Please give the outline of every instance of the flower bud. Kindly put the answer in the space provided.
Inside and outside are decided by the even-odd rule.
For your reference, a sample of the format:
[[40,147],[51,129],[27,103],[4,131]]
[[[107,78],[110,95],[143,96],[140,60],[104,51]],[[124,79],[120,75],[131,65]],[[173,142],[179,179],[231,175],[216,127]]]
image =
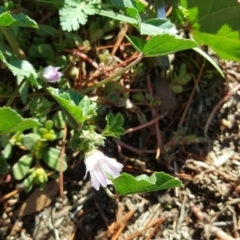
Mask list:
[[57,82],[62,75],[62,73],[58,71],[59,69],[59,67],[47,66],[49,67],[44,68],[42,72],[42,77],[48,82],[53,83]]

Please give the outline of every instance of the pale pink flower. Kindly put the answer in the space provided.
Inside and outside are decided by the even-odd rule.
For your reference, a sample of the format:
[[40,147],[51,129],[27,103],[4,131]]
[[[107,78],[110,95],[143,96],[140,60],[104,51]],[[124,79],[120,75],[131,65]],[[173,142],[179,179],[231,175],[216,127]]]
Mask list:
[[47,66],[49,67],[44,68],[42,72],[42,76],[45,80],[49,82],[54,83],[58,81],[62,75],[62,73],[58,71],[59,69],[59,67]]
[[110,176],[114,178],[119,176],[121,171],[123,167],[123,165],[117,162],[115,159],[105,156],[101,151],[97,150],[93,150],[85,155],[85,160],[84,160],[86,167],[86,173],[84,179],[89,171],[90,174],[92,187],[93,186],[96,190],[99,190],[100,186],[106,187],[109,184],[111,184],[111,181],[107,178],[107,174],[112,175]]

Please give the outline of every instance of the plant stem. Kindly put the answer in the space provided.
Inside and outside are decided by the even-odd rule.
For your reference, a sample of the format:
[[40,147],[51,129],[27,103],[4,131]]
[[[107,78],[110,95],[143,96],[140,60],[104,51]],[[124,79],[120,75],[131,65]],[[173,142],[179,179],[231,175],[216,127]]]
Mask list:
[[16,97],[17,97],[19,89],[22,87],[26,80],[24,78],[15,90],[13,94],[11,96],[6,105],[6,106],[10,106]]
[[114,79],[115,78],[122,75],[124,73],[132,68],[138,63],[141,61],[143,57],[144,57],[142,53],[140,53],[138,57],[130,64],[125,67],[126,68],[121,69],[118,71],[113,75],[99,82],[92,86],[86,88],[81,91],[82,94],[84,94],[103,85],[108,83]]
[[19,47],[18,43],[13,36],[10,29],[7,27],[0,27],[1,30],[3,34],[7,40],[12,49],[19,59],[25,60],[27,59],[25,54],[23,50]]
[[103,187],[104,191],[108,194],[107,195],[113,199],[116,199],[120,197],[120,195],[116,194],[118,195],[113,194],[107,187]]

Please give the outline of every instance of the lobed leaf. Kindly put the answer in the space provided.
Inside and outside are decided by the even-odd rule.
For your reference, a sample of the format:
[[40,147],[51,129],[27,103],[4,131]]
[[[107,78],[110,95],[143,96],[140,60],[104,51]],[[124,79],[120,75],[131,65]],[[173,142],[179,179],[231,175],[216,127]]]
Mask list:
[[163,172],[156,172],[149,176],[145,175],[145,174],[135,177],[129,174],[125,173],[121,174],[119,177],[115,178],[110,178],[110,179],[114,186],[118,194],[124,195],[131,194],[143,193],[148,192],[160,190],[173,188],[176,187],[181,187],[182,185],[181,181],[178,179],[171,176],[170,175]]
[[96,116],[96,113],[97,105],[90,100],[87,96],[82,95],[78,92],[77,91],[65,90],[58,89],[49,87],[48,90],[54,98],[60,105],[65,111],[69,119],[74,126],[75,128],[79,130],[81,128],[81,124],[85,122],[86,120],[90,119],[94,116]]
[[190,31],[193,37],[198,43],[207,45],[213,49],[220,57],[226,60],[233,60],[238,61],[240,60],[239,35],[240,11],[239,4],[237,0],[228,0],[230,1],[222,0],[203,1],[193,0],[181,0],[182,5],[189,10]]
[[119,113],[114,116],[113,114],[108,114],[106,117],[107,124],[105,128],[102,133],[102,136],[111,136],[117,138],[121,138],[119,137],[125,133],[124,127],[123,129],[122,125],[124,124],[124,120],[122,114]]
[[59,12],[61,25],[64,31],[74,31],[79,29],[80,25],[82,25],[86,24],[87,20],[87,16],[95,14],[95,10],[97,1],[92,0],[90,1],[75,1],[69,0],[64,4],[63,8],[61,8]]

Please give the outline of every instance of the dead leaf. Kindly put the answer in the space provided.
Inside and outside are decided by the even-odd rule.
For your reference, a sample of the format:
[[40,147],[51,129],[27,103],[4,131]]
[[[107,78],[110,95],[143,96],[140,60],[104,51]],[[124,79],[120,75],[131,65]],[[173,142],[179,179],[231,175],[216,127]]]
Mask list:
[[59,183],[58,185],[59,180],[57,178],[56,180],[48,182],[43,190],[37,189],[32,193],[22,205],[21,207],[14,212],[15,216],[24,216],[32,214],[40,211],[51,204],[51,203],[55,197],[59,190]]

